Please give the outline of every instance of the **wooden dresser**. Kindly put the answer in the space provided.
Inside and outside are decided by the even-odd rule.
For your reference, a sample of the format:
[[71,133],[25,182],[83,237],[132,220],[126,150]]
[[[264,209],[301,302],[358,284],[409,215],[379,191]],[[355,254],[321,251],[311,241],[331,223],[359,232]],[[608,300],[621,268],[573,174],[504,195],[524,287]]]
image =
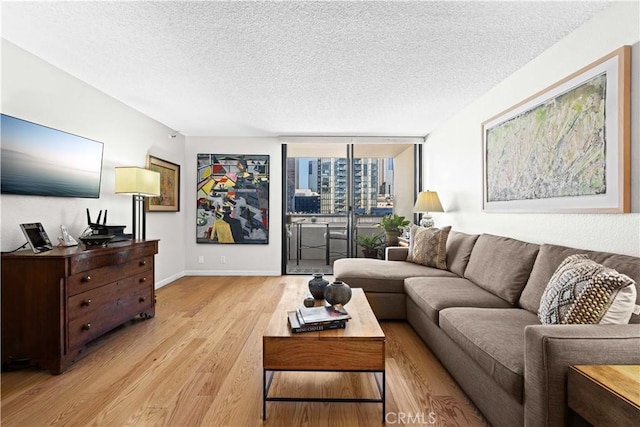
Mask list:
[[145,318],[153,317],[155,313],[154,270],[154,256],[158,251],[158,240],[141,241],[112,242],[106,247],[87,248],[83,245],[71,248],[56,247],[51,251],[35,254],[30,251],[23,251],[2,255],[2,340],[2,367],[14,364],[39,366],[57,375],[65,371],[81,352],[87,343],[119,325],[139,315]]

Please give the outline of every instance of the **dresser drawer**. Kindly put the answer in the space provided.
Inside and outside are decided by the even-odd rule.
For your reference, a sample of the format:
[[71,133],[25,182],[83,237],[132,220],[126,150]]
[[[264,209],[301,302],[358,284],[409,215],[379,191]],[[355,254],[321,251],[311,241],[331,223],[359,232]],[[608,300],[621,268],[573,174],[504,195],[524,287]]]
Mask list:
[[136,294],[153,286],[151,280],[147,277],[149,272],[144,272],[140,274],[133,276],[84,292],[74,295],[68,298],[68,320],[71,321],[91,315],[97,311],[98,312],[115,308],[119,299],[130,294]]
[[141,258],[152,258],[157,251],[157,247],[156,242],[151,241],[138,244],[134,246],[129,246],[121,248],[117,248],[116,246],[107,248],[99,252],[95,250],[86,250],[70,259],[69,266],[69,275],[73,275],[108,266],[128,263],[133,260]]
[[77,348],[119,325],[131,319],[137,315],[148,310],[153,304],[153,287],[140,285],[134,292],[98,306],[97,305],[86,312],[82,312],[76,319],[69,322],[69,349]]
[[148,281],[153,279],[153,256],[147,256],[129,261],[125,263],[98,268],[73,275],[68,278],[68,295],[72,296],[82,292],[102,286],[108,283],[113,282],[135,275],[145,273],[144,280]]

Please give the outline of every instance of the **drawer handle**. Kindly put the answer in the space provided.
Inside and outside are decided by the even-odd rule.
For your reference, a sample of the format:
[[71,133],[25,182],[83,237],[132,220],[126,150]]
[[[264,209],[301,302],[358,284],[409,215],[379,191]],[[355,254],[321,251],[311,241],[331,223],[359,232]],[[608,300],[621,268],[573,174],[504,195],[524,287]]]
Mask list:
[[145,281],[147,280],[146,277],[142,277],[144,278],[140,278],[139,281],[141,283],[147,282]]
[[89,306],[92,302],[92,300],[90,299],[85,299],[87,300],[83,300],[81,305],[84,306]]
[[89,275],[85,276],[80,280],[85,283],[92,281],[91,280],[91,276]]
[[91,327],[91,323],[87,323],[82,326],[82,330],[86,330],[85,331],[90,329]]
[[145,266],[147,263],[147,261],[145,260],[141,260],[139,263],[140,266]]
[[139,300],[140,304],[141,303],[146,301],[146,298],[144,297],[140,297]]

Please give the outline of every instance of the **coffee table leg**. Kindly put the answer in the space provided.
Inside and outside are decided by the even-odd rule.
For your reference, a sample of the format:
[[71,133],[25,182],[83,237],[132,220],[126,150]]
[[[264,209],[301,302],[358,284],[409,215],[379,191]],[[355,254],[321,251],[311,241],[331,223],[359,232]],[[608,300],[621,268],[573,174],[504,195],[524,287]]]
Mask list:
[[266,399],[267,395],[266,384],[266,370],[263,369],[263,404],[262,419],[266,421]]
[[386,418],[386,371],[382,371],[382,424],[385,424]]
[[274,374],[274,371],[269,371],[269,377],[267,380],[267,370],[263,368],[263,417],[262,415],[263,420],[266,420],[266,406],[268,395],[270,389]]
[[[385,370],[376,372],[373,373],[379,393],[381,397],[382,409],[382,424],[385,424],[386,414],[386,372]],[[378,376],[379,373],[381,377],[381,382]]]

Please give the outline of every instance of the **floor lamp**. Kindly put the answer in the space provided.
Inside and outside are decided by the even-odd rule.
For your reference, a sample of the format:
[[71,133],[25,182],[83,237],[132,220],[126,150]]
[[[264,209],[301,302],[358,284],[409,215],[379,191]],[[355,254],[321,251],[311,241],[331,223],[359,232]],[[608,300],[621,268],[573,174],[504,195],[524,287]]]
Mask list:
[[156,196],[160,195],[160,173],[139,167],[115,167],[115,194],[132,194],[132,239],[146,239],[146,223],[145,196]]
[[422,218],[420,221],[420,226],[427,227],[434,227],[434,222],[429,212],[444,212],[436,191],[427,191],[425,192],[420,192],[416,201],[413,211],[423,213]]

